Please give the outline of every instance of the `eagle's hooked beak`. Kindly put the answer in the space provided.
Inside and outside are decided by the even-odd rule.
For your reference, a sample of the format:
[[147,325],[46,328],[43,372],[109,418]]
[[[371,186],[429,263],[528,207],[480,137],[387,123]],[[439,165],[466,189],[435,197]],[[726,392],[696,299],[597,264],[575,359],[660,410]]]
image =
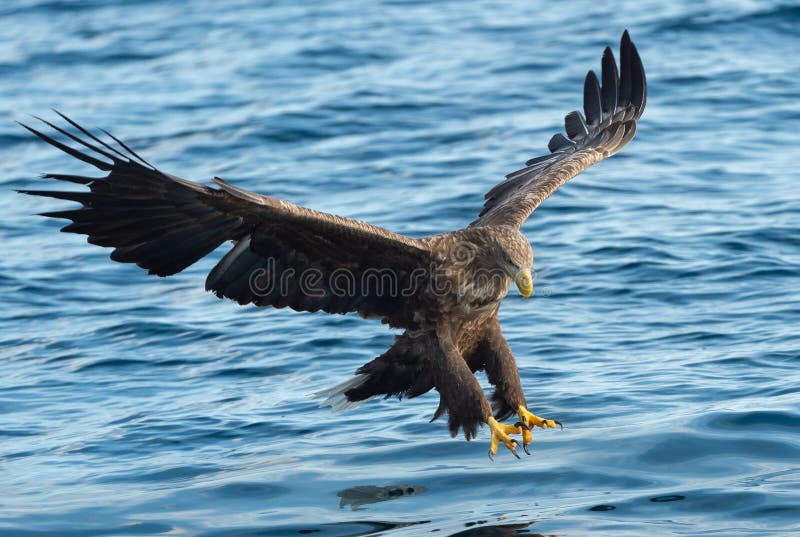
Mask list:
[[513,278],[522,296],[527,299],[533,294],[533,282],[530,269],[520,269]]

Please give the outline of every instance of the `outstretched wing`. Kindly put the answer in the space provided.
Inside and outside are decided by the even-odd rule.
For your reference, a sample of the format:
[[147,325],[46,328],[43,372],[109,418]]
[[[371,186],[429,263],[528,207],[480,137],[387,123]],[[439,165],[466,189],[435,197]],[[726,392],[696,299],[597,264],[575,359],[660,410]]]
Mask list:
[[593,164],[616,153],[632,139],[636,130],[636,122],[645,108],[646,96],[646,78],[639,55],[626,30],[621,38],[620,53],[620,74],[610,47],[605,48],[602,60],[602,85],[592,70],[587,74],[584,86],[584,115],[577,111],[570,112],[565,118],[566,137],[560,133],[553,136],[548,145],[551,154],[526,161],[526,167],[508,175],[505,181],[497,185],[485,195],[485,204],[479,218],[472,222],[471,226],[508,225],[519,227],[541,203],[562,185]]
[[109,174],[100,178],[58,174],[43,175],[48,178],[86,185],[90,191],[52,191],[26,190],[22,193],[80,202],[83,207],[42,215],[73,220],[61,231],[86,234],[90,243],[113,248],[112,260],[133,263],[161,277],[182,271],[229,239],[236,243],[207,276],[206,288],[242,304],[253,303],[260,306],[290,307],[296,310],[336,313],[357,312],[366,317],[382,317],[395,326],[414,327],[415,298],[421,287],[419,267],[429,267],[429,253],[420,242],[364,222],[307,209],[279,199],[252,193],[215,178],[218,188],[207,187],[159,171],[110,134],[119,147],[108,143],[62,115],[82,136],[45,121],[47,125],[91,151],[84,152],[28,126],[22,125],[46,142]]

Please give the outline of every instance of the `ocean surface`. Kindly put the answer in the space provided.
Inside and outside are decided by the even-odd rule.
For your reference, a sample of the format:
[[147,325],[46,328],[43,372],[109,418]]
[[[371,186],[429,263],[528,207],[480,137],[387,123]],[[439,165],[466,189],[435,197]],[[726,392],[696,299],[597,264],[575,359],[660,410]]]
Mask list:
[[[800,535],[800,173],[800,2],[656,1],[535,3],[453,2],[211,2],[4,0],[0,10],[0,537],[54,537],[166,535],[216,537],[290,536],[769,535]],[[517,460],[505,451],[488,460],[488,431],[472,442],[450,438],[444,422],[427,423],[439,401],[435,392],[412,400],[374,400],[341,415],[320,407],[310,394],[343,381],[393,342],[391,330],[361,318],[241,307],[203,292],[204,277],[223,251],[166,280],[108,260],[109,251],[57,230],[65,223],[31,215],[71,207],[71,203],[21,196],[14,189],[52,187],[38,174],[95,172],[26,133],[13,120],[57,119],[50,106],[89,126],[108,129],[166,172],[206,183],[215,175],[247,188],[419,237],[461,227],[476,217],[486,191],[527,159],[543,154],[566,113],[581,106],[583,76],[628,27],[644,61],[649,83],[648,104],[636,137],[620,154],[588,170],[549,199],[523,227],[534,248],[536,295],[528,302],[512,292],[501,309],[501,323],[517,358],[531,410],[563,421],[565,429],[537,432],[531,456]]]

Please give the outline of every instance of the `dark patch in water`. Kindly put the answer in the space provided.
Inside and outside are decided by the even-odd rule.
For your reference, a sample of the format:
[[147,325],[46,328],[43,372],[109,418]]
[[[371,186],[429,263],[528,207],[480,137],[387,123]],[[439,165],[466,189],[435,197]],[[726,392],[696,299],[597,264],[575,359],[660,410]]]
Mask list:
[[679,495],[664,495],[666,496],[661,496],[650,498],[649,502],[659,503],[680,501],[685,499],[685,496]]
[[589,511],[594,511],[598,512],[611,511],[616,509],[616,507],[612,505],[604,504],[600,504],[589,508]]
[[363,485],[346,489],[336,494],[340,499],[339,508],[350,506],[353,511],[358,510],[364,505],[392,500],[423,493],[427,490],[423,487],[416,487],[409,485],[397,485],[380,487],[369,485]]

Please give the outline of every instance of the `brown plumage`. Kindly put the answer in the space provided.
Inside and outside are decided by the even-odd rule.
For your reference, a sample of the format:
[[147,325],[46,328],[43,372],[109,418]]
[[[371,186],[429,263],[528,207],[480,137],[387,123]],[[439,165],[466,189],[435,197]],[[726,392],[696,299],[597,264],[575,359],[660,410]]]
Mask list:
[[[291,308],[299,311],[354,312],[406,330],[388,351],[358,369],[356,377],[322,394],[338,410],[375,396],[414,397],[436,388],[441,402],[433,418],[447,413],[453,436],[461,429],[469,440],[484,422],[509,446],[492,417],[504,419],[519,411],[523,429],[532,424],[521,414],[526,405],[515,360],[502,334],[497,317],[499,305],[514,280],[525,297],[531,293],[532,249],[519,228],[544,199],[585,168],[617,152],[631,140],[645,105],[646,81],[638,54],[626,31],[621,40],[621,73],[609,48],[603,54],[601,85],[593,71],[587,75],[584,90],[584,115],[574,111],[565,117],[566,135],[556,134],[549,143],[551,154],[531,160],[487,193],[485,205],[478,218],[465,229],[416,239],[397,234],[364,222],[315,211],[279,199],[248,192],[215,178],[216,188],[199,185],[159,171],[112,135],[108,143],[62,115],[74,130],[43,123],[90,151],[84,152],[28,126],[32,133],[76,158],[110,173],[102,178],[52,174],[43,177],[87,185],[89,191],[69,192],[27,190],[23,193],[80,202],[80,208],[43,214],[73,221],[61,231],[86,234],[90,243],[112,248],[112,260],[134,263],[152,273],[164,277],[181,271],[229,240],[234,245],[207,276],[206,289],[242,304]],[[483,369],[496,390],[488,403],[473,372]]]

